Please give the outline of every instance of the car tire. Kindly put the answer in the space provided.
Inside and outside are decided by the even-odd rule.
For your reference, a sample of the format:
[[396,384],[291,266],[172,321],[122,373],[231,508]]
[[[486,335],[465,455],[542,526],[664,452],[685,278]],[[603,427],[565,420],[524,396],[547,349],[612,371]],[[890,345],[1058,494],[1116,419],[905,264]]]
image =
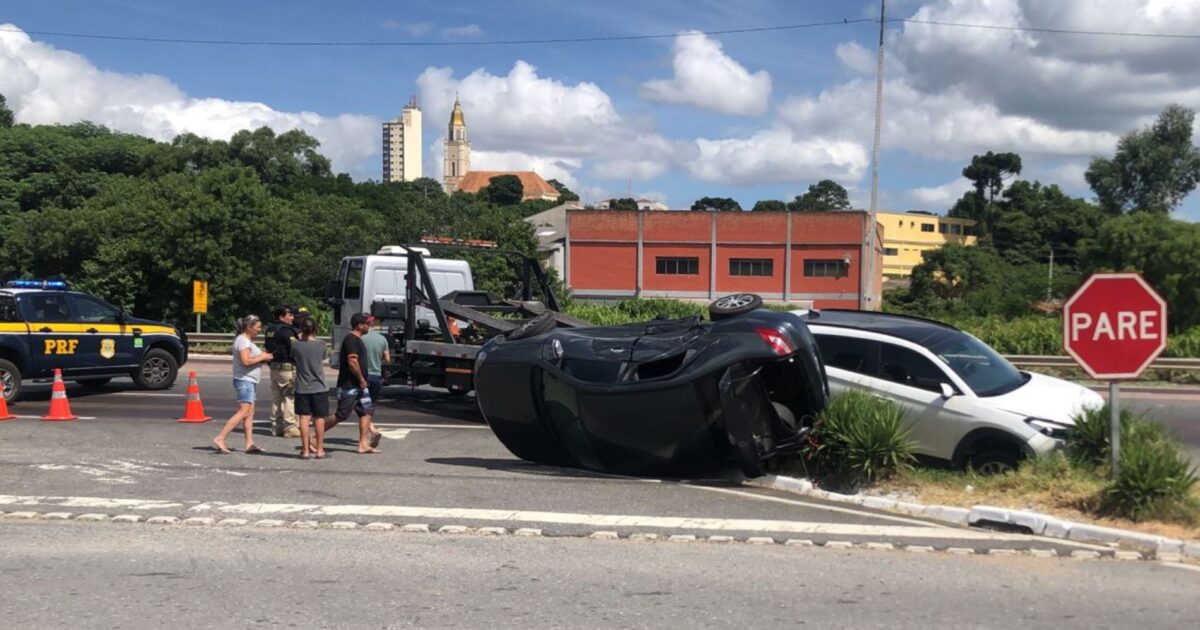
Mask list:
[[522,324],[504,335],[507,340],[517,340],[535,337],[550,332],[556,328],[556,323],[553,317],[552,313],[546,313]]
[[90,378],[76,379],[75,382],[81,386],[90,389],[98,389],[102,388],[112,380],[112,377],[98,377],[94,378]]
[[0,359],[0,394],[2,394],[6,403],[15,401],[20,395],[22,388],[22,375],[19,368],[14,364],[8,360]]
[[979,452],[971,456],[968,463],[972,469],[983,475],[997,475],[1016,470],[1021,460],[1020,453],[1008,448],[991,448]]
[[131,376],[139,389],[158,390],[169,388],[174,384],[178,374],[178,364],[174,357],[167,351],[159,348],[154,348],[145,353],[138,368]]
[[708,308],[709,316],[712,321],[717,321],[729,318],[756,310],[762,306],[763,300],[759,295],[750,293],[741,293],[723,296],[711,302]]

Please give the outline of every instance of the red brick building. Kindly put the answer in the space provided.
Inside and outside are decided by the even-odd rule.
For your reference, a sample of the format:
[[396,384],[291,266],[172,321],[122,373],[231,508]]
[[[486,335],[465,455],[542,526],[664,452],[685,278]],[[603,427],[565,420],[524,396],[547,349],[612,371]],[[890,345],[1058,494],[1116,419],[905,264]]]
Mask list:
[[[615,299],[633,297],[667,297],[683,299],[710,299],[733,292],[754,292],[769,300],[794,302],[819,308],[858,308],[862,276],[861,263],[868,213],[861,211],[810,213],[774,212],[623,211],[569,210],[566,217],[565,278],[575,297],[586,299]],[[876,224],[874,279],[869,290],[877,306],[881,283],[883,226]]]

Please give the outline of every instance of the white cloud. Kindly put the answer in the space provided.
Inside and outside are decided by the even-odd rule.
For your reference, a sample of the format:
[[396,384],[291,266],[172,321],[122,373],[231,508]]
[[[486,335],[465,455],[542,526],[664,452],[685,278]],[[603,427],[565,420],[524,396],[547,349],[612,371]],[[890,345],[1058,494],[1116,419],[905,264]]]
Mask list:
[[[570,85],[537,74],[536,67],[518,60],[506,76],[496,76],[480,68],[458,80],[450,68],[427,68],[417,79],[419,93],[431,134],[440,137],[456,96],[461,101],[472,146],[472,168],[485,168],[476,155],[490,156],[514,170],[534,169],[548,177],[537,165],[558,172],[560,181],[576,181],[577,173],[588,165],[596,177],[649,179],[665,172],[674,160],[674,144],[647,126],[624,118],[618,113],[609,96],[595,84],[586,81]],[[439,142],[437,156],[443,154]]]
[[442,34],[447,37],[478,37],[482,35],[482,30],[480,26],[476,24],[468,24],[463,26],[453,27],[447,27],[442,29]]
[[189,132],[208,137],[226,139],[238,131],[267,125],[280,132],[292,129],[302,129],[322,142],[321,152],[332,160],[335,169],[375,173],[378,166],[368,159],[379,154],[379,123],[372,117],[348,114],[330,117],[310,112],[281,112],[259,102],[190,97],[169,80],[161,76],[124,74],[100,70],[85,57],[33,41],[11,23],[0,27],[0,93],[5,95],[19,122],[34,124],[70,123],[88,120],[122,131],[144,135],[160,140],[169,140],[180,133]]
[[853,71],[862,74],[874,74],[877,66],[877,53],[873,53],[854,40],[836,45],[835,54],[845,67]]
[[950,208],[963,194],[972,188],[971,183],[963,177],[938,186],[928,187],[920,187],[907,191],[907,196],[917,209],[943,212]]
[[546,180],[555,179],[570,188],[579,185],[574,173],[581,168],[581,160],[575,159],[550,158],[513,151],[473,151],[471,155],[471,170],[488,170],[513,171],[534,170]]
[[695,31],[690,31],[675,38],[673,49],[674,76],[670,79],[653,79],[642,84],[639,93],[645,99],[656,102],[686,105],[726,114],[759,115],[767,112],[772,86],[771,76],[764,70],[753,73],[724,53],[719,42]]
[[867,166],[867,154],[861,145],[850,141],[816,138],[798,139],[785,129],[777,128],[759,132],[748,138],[710,140],[698,138],[695,142],[697,154],[686,166],[693,175],[705,181],[739,184],[753,184],[775,182],[813,181],[825,178],[846,181],[858,181]]
[[427,34],[432,30],[433,26],[430,22],[408,22],[389,19],[382,22],[382,27],[389,30],[401,30],[412,36],[417,37]]

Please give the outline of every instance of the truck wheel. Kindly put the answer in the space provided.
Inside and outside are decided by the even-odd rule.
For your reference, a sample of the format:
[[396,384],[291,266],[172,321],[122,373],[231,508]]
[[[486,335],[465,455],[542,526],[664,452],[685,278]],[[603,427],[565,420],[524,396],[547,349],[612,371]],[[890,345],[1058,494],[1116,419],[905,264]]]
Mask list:
[[20,394],[22,387],[22,375],[18,367],[8,360],[0,359],[0,387],[2,387],[3,397],[6,402],[12,402],[16,400]]
[[133,373],[132,377],[139,389],[157,390],[169,388],[174,384],[178,371],[178,365],[174,357],[168,352],[162,349],[156,348],[146,352],[138,369]]
[[759,295],[750,293],[743,293],[724,296],[710,303],[708,309],[711,321],[718,321],[753,311],[761,307],[764,302]]

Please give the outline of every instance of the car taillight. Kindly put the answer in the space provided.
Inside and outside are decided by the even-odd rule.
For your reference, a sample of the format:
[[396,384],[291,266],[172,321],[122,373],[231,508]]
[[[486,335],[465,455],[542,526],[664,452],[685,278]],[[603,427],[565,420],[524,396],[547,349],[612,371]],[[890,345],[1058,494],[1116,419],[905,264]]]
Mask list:
[[794,353],[795,349],[786,337],[776,330],[771,328],[760,327],[755,329],[759,337],[779,356],[783,357],[788,356]]

